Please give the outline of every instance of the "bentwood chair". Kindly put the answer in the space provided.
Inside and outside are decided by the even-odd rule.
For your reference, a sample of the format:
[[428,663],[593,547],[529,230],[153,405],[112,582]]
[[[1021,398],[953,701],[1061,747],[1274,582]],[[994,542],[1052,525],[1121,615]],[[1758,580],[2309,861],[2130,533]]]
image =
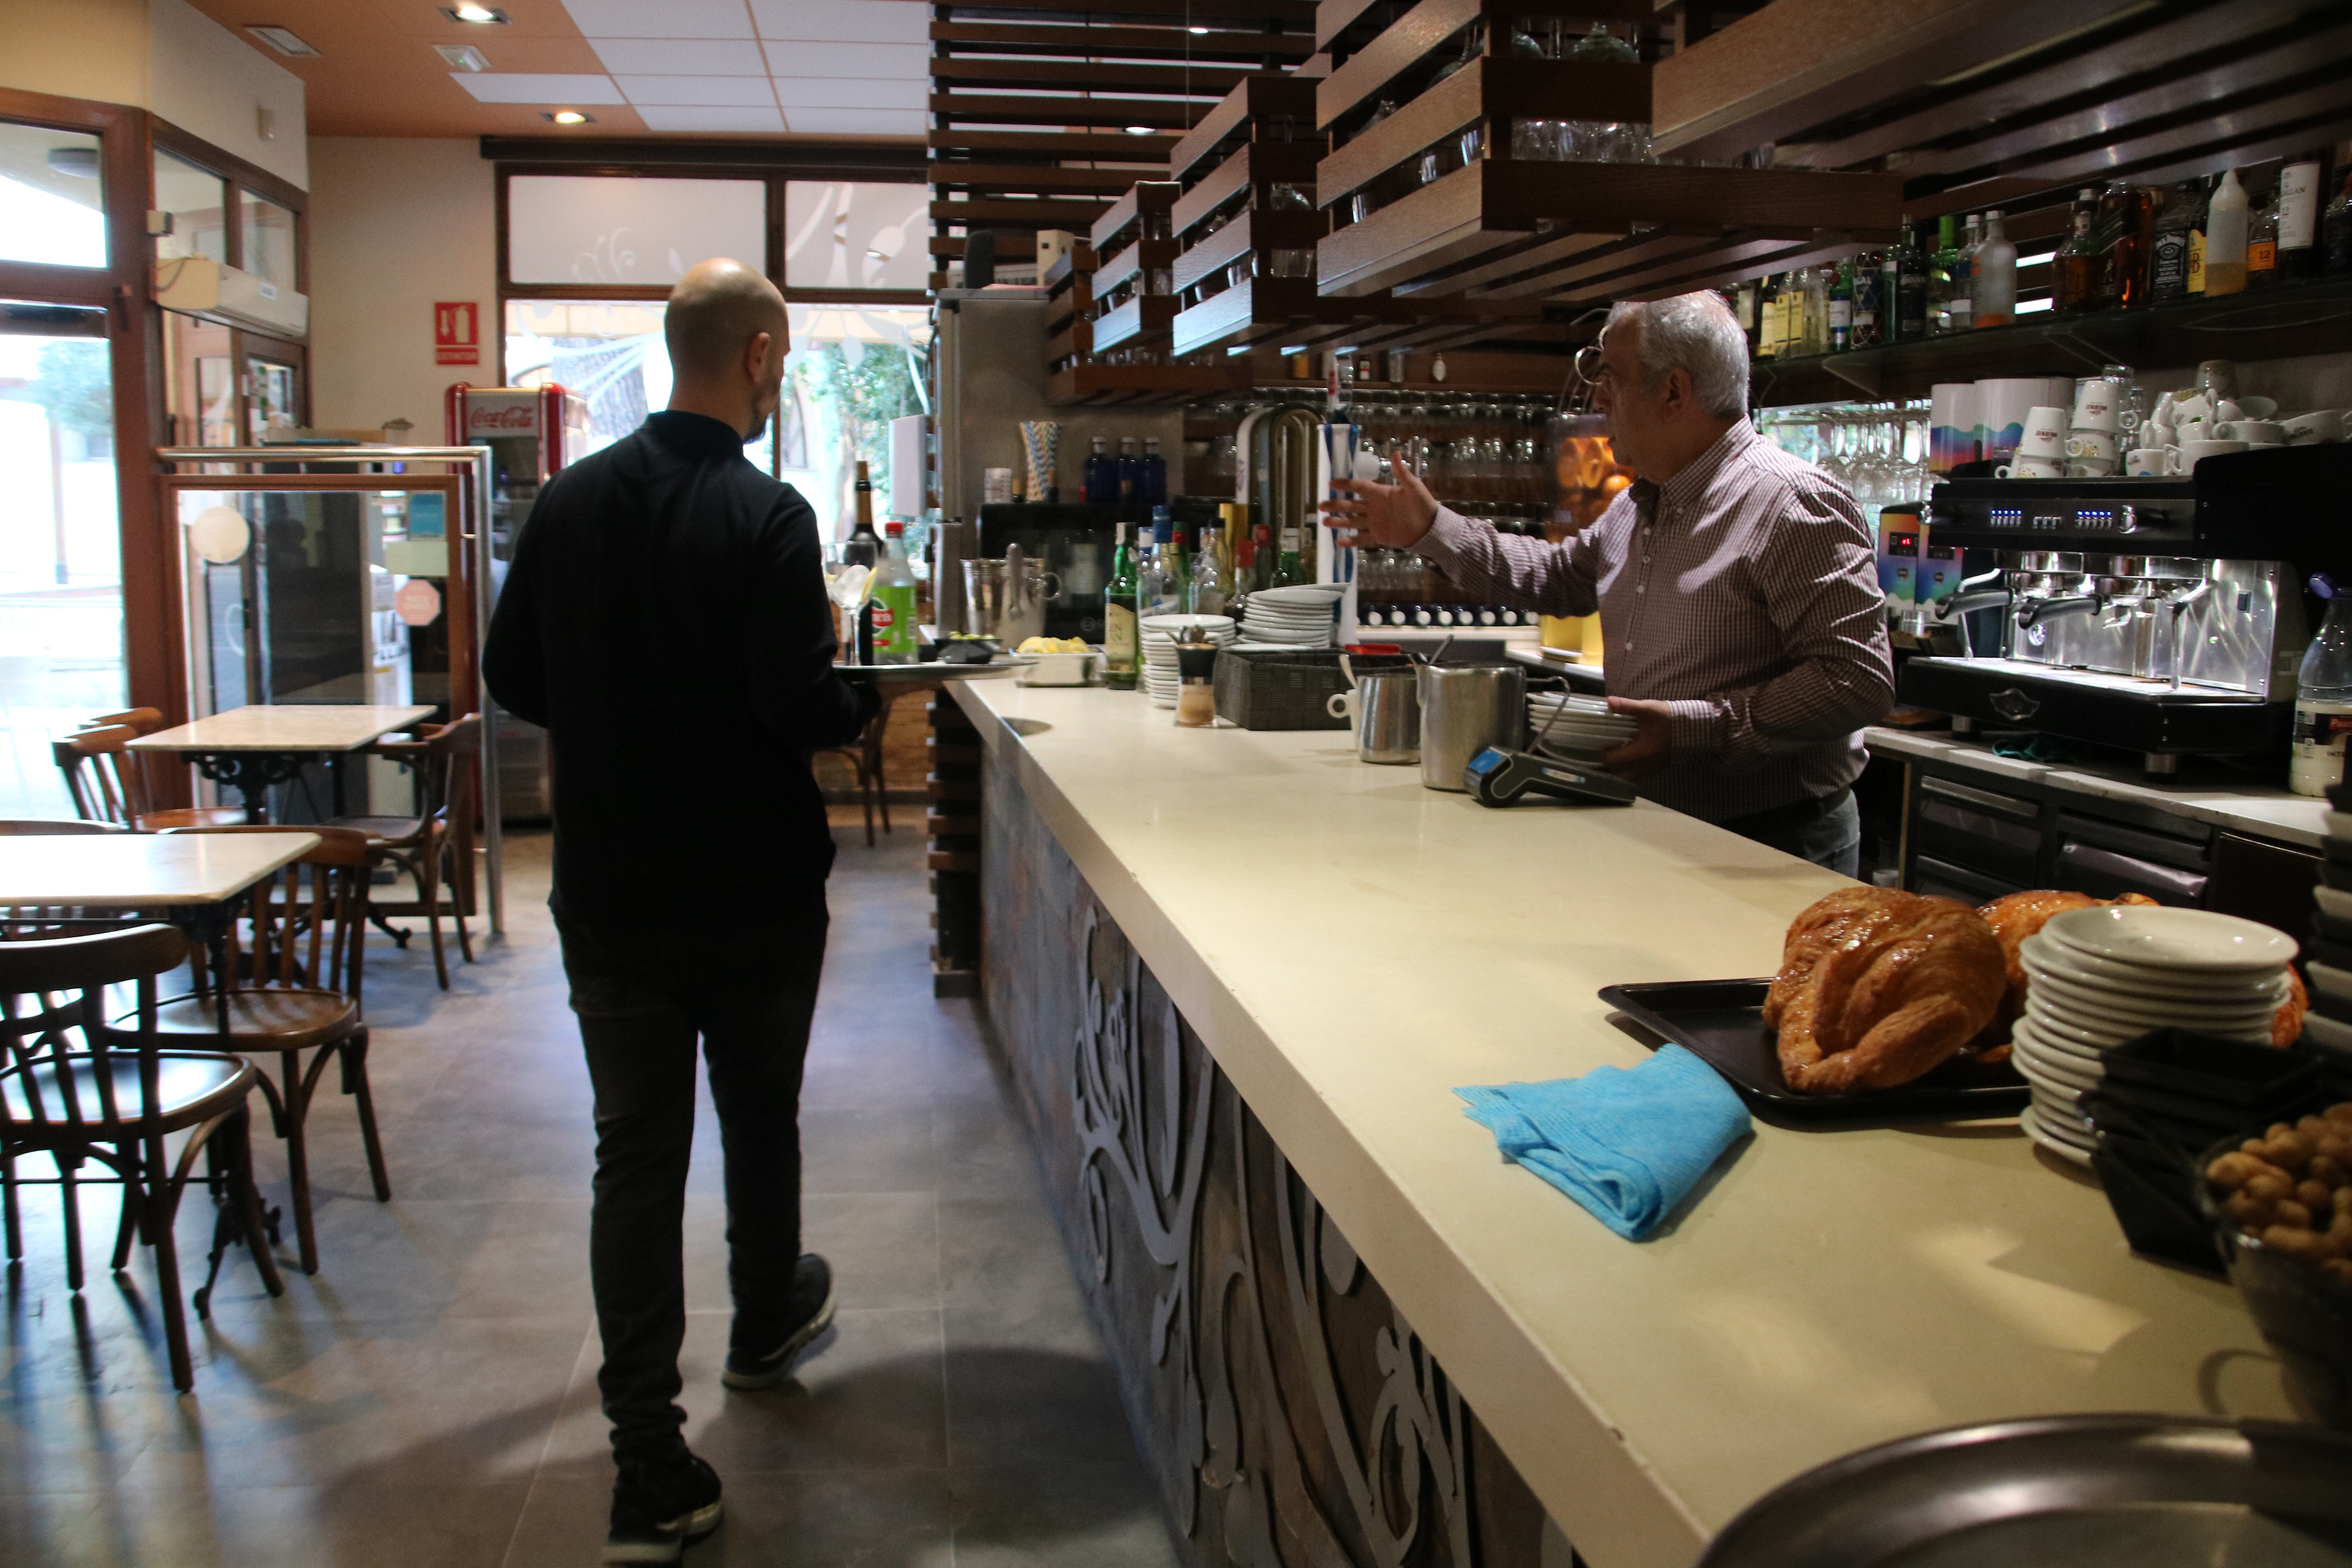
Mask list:
[[144,731],[131,723],[97,725],[53,741],[52,752],[78,815],[86,819],[116,824],[148,833],[177,827],[227,826],[244,823],[245,814],[241,808],[217,807],[155,808],[143,758],[128,751],[129,742]]
[[836,755],[846,761],[852,768],[863,812],[866,838],[869,848],[876,845],[875,828],[877,805],[884,834],[892,832],[884,773],[884,741],[891,705],[887,700],[856,741],[845,745],[820,749],[820,754]]
[[464,962],[474,963],[466,915],[471,884],[477,760],[481,749],[479,715],[470,713],[446,725],[421,725],[414,741],[383,741],[367,752],[409,767],[416,782],[419,810],[415,816],[337,816],[328,826],[355,829],[367,835],[373,868],[391,864],[410,879],[416,894],[413,900],[380,900],[369,887],[367,918],[404,950],[412,932],[390,925],[392,917],[423,917],[426,921],[438,984],[445,992],[450,985],[440,921],[446,913],[452,920]]
[[[93,1160],[111,1171],[124,1195],[111,1267],[126,1269],[134,1237],[152,1248],[174,1386],[185,1393],[194,1384],[173,1223],[200,1152],[206,1154],[211,1175],[226,1184],[205,1283],[194,1295],[198,1315],[205,1318],[223,1253],[233,1239],[245,1241],[271,1296],[285,1290],[267,1241],[263,1213],[251,1176],[247,1099],[258,1075],[236,1054],[181,1047],[158,1029],[157,980],[184,961],[186,940],[171,925],[147,924],[105,933],[0,942],[0,1173],[9,1258],[23,1257],[17,1187],[53,1183],[61,1190],[68,1286],[78,1293],[83,1281],[77,1191],[81,1166]],[[116,1028],[105,1026],[105,990],[117,984],[135,986],[137,1007]],[[18,1178],[16,1161],[31,1153],[47,1153],[59,1173],[54,1178]],[[165,1141],[185,1132],[175,1158]]]
[[[202,952],[192,953],[196,982],[192,994],[163,1003],[157,1013],[157,1028],[176,1041],[213,1040],[245,1056],[278,1055],[278,1079],[258,1068],[256,1076],[287,1152],[300,1266],[305,1274],[317,1272],[318,1261],[307,1153],[307,1116],[319,1081],[331,1059],[340,1064],[341,1092],[354,1099],[375,1197],[389,1202],[391,1193],[366,1069],[369,1036],[362,1013],[363,919],[370,858],[367,837],[358,830],[306,825],[298,830],[317,835],[320,843],[251,889],[241,929],[232,929],[227,944],[227,1029],[223,1031]],[[237,826],[176,830],[184,833],[287,832],[287,827]]]

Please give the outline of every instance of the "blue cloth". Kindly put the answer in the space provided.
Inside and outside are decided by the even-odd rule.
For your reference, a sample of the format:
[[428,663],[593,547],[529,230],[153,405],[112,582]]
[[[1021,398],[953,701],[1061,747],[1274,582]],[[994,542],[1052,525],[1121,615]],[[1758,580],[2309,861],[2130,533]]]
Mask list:
[[1580,1079],[1457,1089],[1470,1117],[1494,1131],[1505,1159],[1526,1166],[1577,1201],[1620,1235],[1639,1241],[1654,1232],[1723,1152],[1750,1130],[1750,1118],[1735,1091],[1703,1060],[1679,1045],[1668,1044],[1631,1070],[1604,1066]]

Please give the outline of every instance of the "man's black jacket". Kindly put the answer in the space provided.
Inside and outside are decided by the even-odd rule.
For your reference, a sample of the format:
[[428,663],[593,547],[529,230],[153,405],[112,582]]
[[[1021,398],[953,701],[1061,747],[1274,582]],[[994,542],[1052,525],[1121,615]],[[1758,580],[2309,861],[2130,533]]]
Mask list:
[[835,849],[806,753],[853,740],[875,710],[873,692],[834,673],[835,640],[814,513],[800,495],[748,463],[735,430],[702,415],[661,411],[632,435],[561,471],[543,489],[521,533],[488,633],[483,668],[490,691],[507,710],[549,730],[552,745],[556,906],[581,920],[679,926],[771,923],[804,906],[828,875]]

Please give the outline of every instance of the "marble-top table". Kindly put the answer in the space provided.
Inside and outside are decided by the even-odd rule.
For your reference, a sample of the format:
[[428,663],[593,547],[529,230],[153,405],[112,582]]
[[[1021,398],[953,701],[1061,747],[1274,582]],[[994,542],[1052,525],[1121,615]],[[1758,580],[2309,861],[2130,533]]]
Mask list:
[[318,844],[316,834],[290,830],[283,833],[141,834],[48,836],[34,835],[0,837],[0,906],[52,908],[65,906],[103,910],[173,910],[222,905]]
[[239,790],[250,823],[267,821],[266,792],[270,784],[290,781],[311,757],[352,752],[394,731],[404,730],[428,718],[436,710],[429,705],[289,704],[244,706],[141,737],[128,743],[131,751],[180,753],[190,757],[204,776]]

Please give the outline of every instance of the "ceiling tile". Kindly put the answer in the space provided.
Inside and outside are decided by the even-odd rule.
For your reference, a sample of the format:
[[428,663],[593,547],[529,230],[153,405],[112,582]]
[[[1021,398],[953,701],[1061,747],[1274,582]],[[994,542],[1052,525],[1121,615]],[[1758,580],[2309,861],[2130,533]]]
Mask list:
[[762,38],[929,45],[929,6],[917,0],[750,0]]
[[772,105],[765,107],[638,106],[636,110],[651,131],[704,132],[782,132],[785,128],[782,113]]
[[919,81],[799,77],[775,79],[776,98],[790,110],[797,107],[833,107],[922,110],[927,105],[927,84]]
[[743,40],[692,40],[604,38],[591,40],[603,65],[615,74],[663,74],[719,76],[758,76],[765,74],[765,63],[756,44]]
[[457,73],[448,76],[478,102],[509,104],[621,104],[625,100],[611,79],[604,75],[556,73]]
[[728,107],[731,106],[772,106],[776,100],[765,78],[692,76],[629,76],[615,78],[630,102],[640,105]]
[[[918,110],[848,108],[797,108],[791,110],[791,125],[794,132],[814,134],[896,134],[920,135],[926,131],[925,115]],[[647,110],[648,115],[660,110]]]
[[752,37],[751,16],[742,0],[564,0],[565,7],[582,32],[590,37],[635,37],[685,39],[740,38]]
[[927,49],[910,45],[793,41],[770,41],[764,45],[772,75],[807,76],[927,80],[931,59]]

